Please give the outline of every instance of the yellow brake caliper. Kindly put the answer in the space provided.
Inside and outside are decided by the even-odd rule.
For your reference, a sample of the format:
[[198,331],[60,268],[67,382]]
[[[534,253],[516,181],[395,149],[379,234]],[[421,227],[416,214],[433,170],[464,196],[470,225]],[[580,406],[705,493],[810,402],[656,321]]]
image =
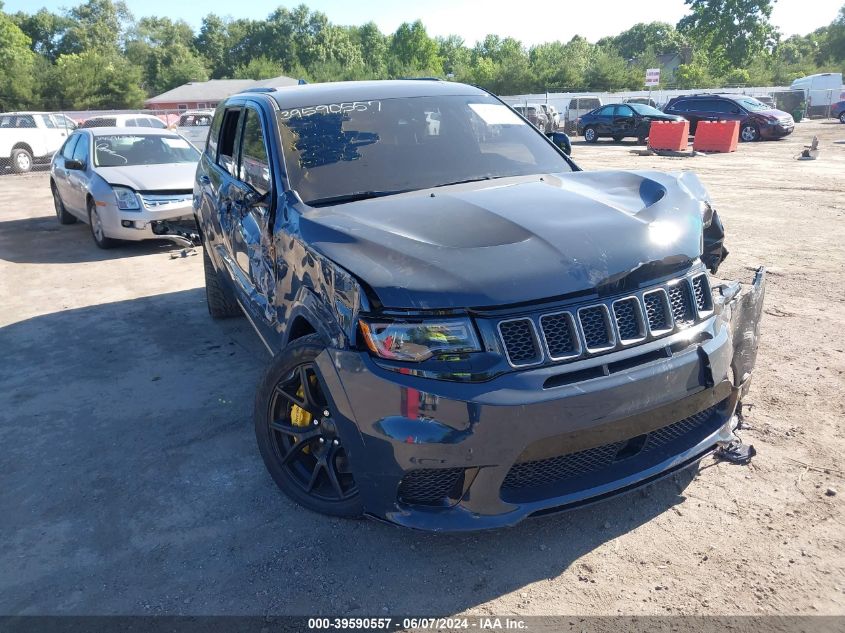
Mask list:
[[[290,415],[291,423],[293,426],[306,428],[310,426],[312,421],[312,414],[295,404],[292,407]],[[301,384],[296,393],[296,397],[300,399],[300,400],[304,398],[304,389]],[[304,453],[308,453],[310,448],[306,446],[302,449]],[[297,437],[295,441],[299,441]]]

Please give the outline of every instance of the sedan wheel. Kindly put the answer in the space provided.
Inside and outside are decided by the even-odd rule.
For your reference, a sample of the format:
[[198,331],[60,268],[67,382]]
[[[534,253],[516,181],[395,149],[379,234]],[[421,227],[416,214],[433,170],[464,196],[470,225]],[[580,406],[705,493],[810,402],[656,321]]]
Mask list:
[[843,111],[839,116],[839,121],[844,124],[845,124],[845,111]]
[[740,132],[740,137],[742,141],[747,142],[751,142],[759,140],[759,132],[756,127],[752,124],[746,124],[741,127]]
[[101,216],[93,202],[89,202],[89,206],[88,210],[89,216],[89,224],[94,241],[99,248],[106,249],[113,248],[116,244],[116,240],[106,236]]
[[598,140],[598,136],[595,129],[593,127],[589,127],[585,129],[584,134],[585,141],[589,143],[593,143]]
[[295,501],[312,510],[337,516],[359,516],[362,512],[359,490],[351,471],[346,448],[341,440],[337,415],[325,394],[320,373],[315,360],[324,349],[317,334],[298,339],[275,357],[265,376],[256,398],[255,429],[259,448],[267,468],[279,488]]
[[77,219],[66,210],[55,184],[51,183],[51,187],[56,215],[59,223],[63,225],[68,225],[76,223]]

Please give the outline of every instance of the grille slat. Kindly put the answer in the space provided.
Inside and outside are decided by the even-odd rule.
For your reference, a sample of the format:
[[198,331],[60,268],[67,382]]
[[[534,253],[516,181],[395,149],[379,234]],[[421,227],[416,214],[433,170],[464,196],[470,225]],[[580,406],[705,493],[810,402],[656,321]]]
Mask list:
[[544,315],[540,318],[540,324],[550,357],[555,360],[578,354],[577,333],[572,330],[572,320],[568,313],[558,313],[554,314]]
[[610,443],[586,450],[540,460],[517,462],[510,469],[502,485],[502,489],[521,489],[558,483],[576,477],[604,470],[633,457],[662,448],[672,443],[687,439],[684,445],[677,447],[678,452],[689,449],[716,430],[721,421],[713,416],[719,405],[715,405],[703,411],[648,433],[644,443],[638,443],[633,451],[630,445],[635,443],[640,436],[627,440]]
[[669,287],[667,291],[674,320],[676,324],[688,324],[694,321],[694,314],[688,285],[684,280],[679,283]]
[[613,344],[606,312],[604,306],[592,306],[579,309],[578,313],[585,342],[588,349],[601,349]]
[[613,307],[614,313],[620,338],[624,341],[629,340],[635,340],[643,337],[644,333],[641,326],[639,314],[639,303],[636,296],[613,303]]
[[708,312],[712,310],[712,297],[709,284],[706,275],[700,275],[692,279],[695,301],[699,314]]
[[459,484],[461,484],[464,472],[463,468],[449,468],[447,469],[421,469],[412,471],[405,475],[400,484],[398,494],[400,500],[408,503],[424,505],[437,505],[442,503],[449,497],[460,493]]
[[499,329],[507,354],[512,365],[517,366],[528,365],[540,362],[541,356],[531,320],[527,318],[499,322]]
[[667,315],[666,302],[666,294],[662,291],[653,292],[645,294],[644,299],[649,327],[653,333],[670,329],[670,322]]

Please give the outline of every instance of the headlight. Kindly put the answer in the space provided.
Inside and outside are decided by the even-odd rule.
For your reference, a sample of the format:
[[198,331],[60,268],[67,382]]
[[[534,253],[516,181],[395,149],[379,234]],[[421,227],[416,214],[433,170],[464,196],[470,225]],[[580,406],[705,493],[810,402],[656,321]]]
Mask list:
[[116,196],[118,208],[121,210],[136,210],[140,209],[140,202],[134,191],[125,187],[113,186],[112,188]]
[[362,320],[359,323],[365,341],[370,351],[382,358],[403,361],[421,362],[437,355],[480,351],[480,347],[471,323],[468,319],[450,319],[413,322],[402,321],[390,322],[370,322]]

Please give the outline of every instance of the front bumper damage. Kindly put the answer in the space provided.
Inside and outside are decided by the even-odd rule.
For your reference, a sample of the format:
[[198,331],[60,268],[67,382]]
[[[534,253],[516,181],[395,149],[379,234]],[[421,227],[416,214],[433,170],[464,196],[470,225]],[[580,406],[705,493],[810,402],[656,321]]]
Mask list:
[[[513,525],[531,515],[545,514],[585,505],[641,486],[690,466],[733,438],[738,404],[748,390],[757,353],[760,319],[765,290],[765,270],[760,268],[747,288],[735,282],[714,283],[714,313],[709,319],[650,345],[665,348],[666,354],[644,353],[642,345],[585,361],[512,372],[478,384],[434,380],[385,370],[364,353],[329,349],[317,358],[329,395],[339,415],[338,428],[368,514],[402,526],[435,531],[464,531]],[[544,389],[550,376],[597,362],[624,369],[585,380]],[[439,486],[442,494],[438,500],[428,494]]]

